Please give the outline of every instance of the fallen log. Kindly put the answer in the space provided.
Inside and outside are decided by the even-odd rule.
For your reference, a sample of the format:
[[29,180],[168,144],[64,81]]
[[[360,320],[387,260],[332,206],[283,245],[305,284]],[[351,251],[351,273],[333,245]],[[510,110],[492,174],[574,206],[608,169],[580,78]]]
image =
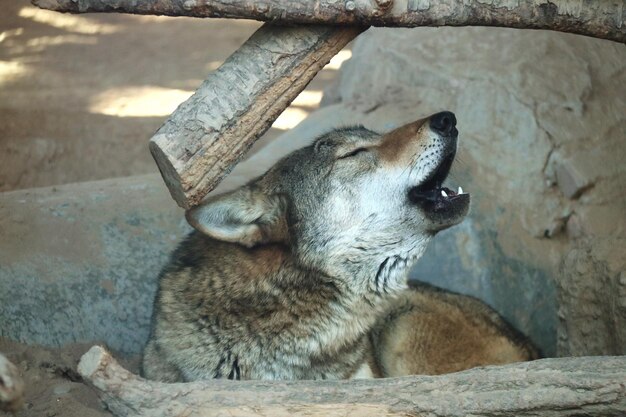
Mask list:
[[295,24],[347,24],[407,27],[430,26],[494,26],[531,29],[546,29],[573,33],[626,43],[626,5],[625,1],[535,0],[499,1],[471,0],[303,0],[79,0],[33,0],[33,4],[46,9],[64,12],[80,13],[91,12],[113,12],[178,16],[240,18]]
[[12,412],[15,412],[21,409],[23,404],[24,383],[17,367],[7,359],[4,355],[0,354],[0,410]]
[[159,417],[171,416],[202,417],[225,416],[457,416],[569,416],[574,414],[589,416],[626,416],[626,356],[546,359],[503,366],[494,366],[439,376],[422,376],[369,380],[333,381],[242,381],[216,380],[170,384],[145,380],[127,371],[102,347],[94,346],[81,359],[77,370],[97,391],[108,408],[118,417],[143,416]]
[[216,70],[209,76],[192,97],[180,105],[150,140],[150,150],[175,201],[183,208],[189,208],[199,203],[230,171],[252,144],[270,127],[272,123],[332,57],[363,30],[362,28],[344,28],[325,26],[283,27],[264,25]]

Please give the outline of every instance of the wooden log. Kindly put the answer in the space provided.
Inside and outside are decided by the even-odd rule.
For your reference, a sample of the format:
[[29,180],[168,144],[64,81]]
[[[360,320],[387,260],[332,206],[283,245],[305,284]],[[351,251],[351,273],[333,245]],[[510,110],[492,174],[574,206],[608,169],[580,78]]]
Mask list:
[[33,0],[33,5],[52,10],[75,13],[94,12],[115,12],[180,16],[242,18],[284,23],[317,24],[346,24],[411,27],[424,26],[496,26],[518,28],[545,29],[568,32],[626,43],[626,4],[624,0],[610,1],[552,0],[518,0],[514,1],[488,0],[315,0],[123,0]]
[[503,366],[494,366],[439,376],[419,376],[371,380],[331,381],[242,381],[216,380],[170,384],[145,380],[123,369],[105,349],[94,345],[82,358],[78,367],[79,373],[96,388],[101,398],[114,414],[121,417],[140,416],[162,417],[169,416],[356,416],[526,416],[622,416],[626,415],[626,356],[546,359]]
[[23,404],[24,383],[17,367],[7,359],[4,355],[0,354],[0,410],[12,412],[15,412],[21,409]]
[[280,114],[332,57],[364,29],[356,27],[346,28],[323,26],[287,27],[264,25],[217,70],[210,75],[193,96],[179,106],[152,138],[150,142],[150,150],[175,201],[183,208],[189,208],[199,203],[230,171],[257,138],[263,134]]

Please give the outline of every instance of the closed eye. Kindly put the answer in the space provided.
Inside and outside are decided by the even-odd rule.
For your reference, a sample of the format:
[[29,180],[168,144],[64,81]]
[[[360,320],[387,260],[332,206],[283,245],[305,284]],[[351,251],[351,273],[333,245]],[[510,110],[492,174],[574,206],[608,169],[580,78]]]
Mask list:
[[358,148],[346,154],[340,156],[338,159],[344,159],[356,156],[357,155],[364,152],[368,152],[368,149],[363,147],[364,148]]

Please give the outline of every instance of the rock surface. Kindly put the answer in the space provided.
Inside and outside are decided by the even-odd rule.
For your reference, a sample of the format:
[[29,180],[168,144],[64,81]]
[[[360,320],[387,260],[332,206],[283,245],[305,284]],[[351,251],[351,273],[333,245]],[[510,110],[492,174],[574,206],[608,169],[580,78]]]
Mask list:
[[0,323],[0,335],[16,341],[49,346],[60,346],[73,342],[103,340],[112,348],[125,353],[138,352],[147,339],[152,302],[156,288],[156,278],[171,249],[189,227],[157,175],[12,192],[0,194]]

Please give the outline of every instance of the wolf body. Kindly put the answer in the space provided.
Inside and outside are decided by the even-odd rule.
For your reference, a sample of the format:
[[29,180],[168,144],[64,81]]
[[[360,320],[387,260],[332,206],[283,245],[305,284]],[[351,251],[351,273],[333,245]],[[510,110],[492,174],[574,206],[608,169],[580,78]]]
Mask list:
[[170,382],[217,378],[242,379],[338,379],[368,374],[369,332],[391,303],[406,287],[407,268],[422,254],[429,240],[438,232],[461,221],[469,209],[469,194],[457,194],[442,185],[454,160],[457,142],[456,119],[451,112],[442,112],[401,127],[387,134],[379,134],[361,127],[335,130],[281,160],[265,174],[233,192],[215,197],[186,213],[188,221],[197,229],[179,246],[161,275],[155,302],[151,335],[144,352],[143,372],[147,378]]
[[483,302],[473,297],[448,291],[421,282],[411,282],[408,289],[400,294],[385,313],[379,317],[370,334],[372,348],[371,361],[375,377],[395,377],[418,374],[423,375],[435,375],[459,371],[479,366],[496,365],[539,359],[540,353],[528,338],[514,328],[494,310]]

